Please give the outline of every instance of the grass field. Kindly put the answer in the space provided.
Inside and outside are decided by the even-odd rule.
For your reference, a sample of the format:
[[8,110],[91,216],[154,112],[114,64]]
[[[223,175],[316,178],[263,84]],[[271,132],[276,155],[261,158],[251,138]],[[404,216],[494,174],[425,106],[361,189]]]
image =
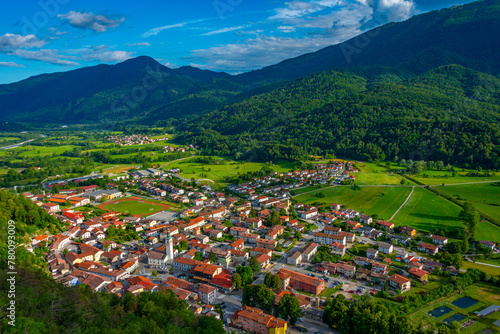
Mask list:
[[438,190],[443,193],[453,197],[457,200],[462,201],[466,200],[473,202],[476,207],[479,211],[500,222],[500,197],[500,186],[497,186],[492,183],[482,183],[484,184],[479,184],[457,185],[441,187]]
[[[439,171],[432,170],[426,171],[422,175],[413,176],[411,177],[422,183],[429,185],[451,184],[458,183],[466,183],[475,182],[500,180],[500,175],[497,175],[489,177],[481,177],[465,176],[466,172],[456,172],[454,177],[452,171]],[[428,175],[428,177],[424,177],[423,175]]]
[[[489,275],[496,276],[500,277],[500,268],[483,265],[476,263],[465,261],[464,260],[462,269],[477,269],[482,271]],[[480,262],[482,261],[477,260]]]
[[[225,180],[227,176],[231,177],[251,171],[259,171],[266,165],[263,163],[247,162],[243,163],[225,159],[224,164],[209,164],[195,163],[190,159],[186,160],[173,162],[168,164],[165,168],[171,169],[172,168],[179,168],[183,172],[179,175],[189,179],[193,178],[198,179],[209,179],[214,181],[216,186],[220,187],[225,186],[228,184]],[[280,161],[269,167],[271,167],[275,172],[285,172],[295,168],[297,163],[285,161]],[[205,174],[202,177],[201,174]]]
[[430,232],[435,228],[445,228],[449,230],[462,228],[462,224],[458,217],[461,210],[460,207],[429,191],[420,187],[416,187],[411,198],[398,214],[392,221],[396,226],[408,225],[422,231]]
[[[361,187],[358,191],[351,187],[340,187],[314,190],[314,193],[305,194],[295,197],[295,200],[308,204],[315,202],[322,202],[327,204],[334,203],[339,203],[347,206],[352,209],[358,210],[369,215],[377,214],[380,219],[389,219],[406,199],[411,191],[411,187]],[[322,192],[325,196],[324,198],[316,197],[317,192]]]
[[122,200],[112,201],[104,204],[99,207],[102,209],[116,211],[126,214],[129,214],[137,216],[147,216],[164,210],[168,206],[157,203],[150,202],[149,200],[135,198],[131,198]]

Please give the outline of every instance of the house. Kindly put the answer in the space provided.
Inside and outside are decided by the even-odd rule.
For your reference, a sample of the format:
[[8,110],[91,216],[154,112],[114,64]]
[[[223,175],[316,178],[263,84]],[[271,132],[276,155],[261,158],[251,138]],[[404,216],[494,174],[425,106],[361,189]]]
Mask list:
[[233,242],[227,247],[230,249],[239,250],[243,250],[244,248],[244,240],[240,238]]
[[342,231],[342,229],[338,227],[330,226],[325,226],[322,232],[324,233],[336,235],[340,232]]
[[407,226],[403,226],[399,228],[401,233],[409,236],[412,237],[416,235],[416,229]]
[[270,249],[274,249],[276,245],[276,241],[272,240],[265,239],[261,239],[259,238],[256,243],[257,245],[257,247],[267,248]]
[[429,281],[428,280],[429,273],[425,271],[415,267],[413,267],[408,271],[413,278],[423,282]]
[[43,234],[32,239],[32,244],[33,246],[37,245],[42,242],[45,241],[47,243],[49,241],[49,237],[47,235]]
[[368,248],[366,251],[367,255],[368,258],[372,259],[376,259],[379,253],[379,251],[372,248]]
[[434,255],[438,253],[438,247],[436,246],[425,243],[419,243],[417,246],[417,250],[424,252],[427,254],[429,254]]
[[217,289],[214,287],[205,284],[201,284],[198,289],[198,295],[201,301],[206,304],[213,304],[216,302],[217,296]]
[[380,221],[376,223],[381,227],[379,228],[385,229],[387,231],[392,231],[390,230],[394,229],[394,224],[390,222],[386,221]]
[[433,243],[439,246],[443,246],[447,244],[448,242],[448,238],[436,235],[431,235],[432,241]]
[[493,242],[488,241],[484,240],[480,240],[479,243],[485,247],[489,248],[493,250],[496,248],[496,244]]
[[361,215],[360,218],[360,222],[366,225],[370,225],[373,221],[372,217],[371,217],[367,215]]
[[389,277],[389,286],[397,290],[400,290],[402,294],[403,293],[410,290],[411,288],[411,281],[408,279],[402,276],[395,274]]
[[184,271],[189,271],[194,267],[200,263],[202,263],[203,262],[199,261],[182,257],[178,257],[174,259],[173,264],[174,269]]
[[354,233],[341,231],[341,232],[338,233],[337,236],[345,236],[346,240],[346,242],[353,243],[355,240],[355,235]]
[[316,209],[310,209],[312,210],[305,211],[301,214],[301,218],[304,219],[310,219],[318,215],[318,210]]
[[294,253],[287,257],[287,264],[294,265],[296,266],[302,262],[302,253],[298,251],[294,252]]
[[426,260],[423,264],[423,269],[429,272],[433,272],[434,270],[438,268],[441,270],[444,268],[444,264],[436,261],[430,260]]
[[315,255],[318,249],[318,244],[313,242],[304,246],[304,247],[301,252],[302,254],[302,260],[305,261],[311,261],[311,260]]
[[222,238],[223,234],[221,231],[212,229],[207,229],[209,230],[205,230],[205,234],[206,233],[213,239],[218,239]]
[[287,322],[265,313],[261,310],[247,306],[244,306],[236,311],[232,317],[232,325],[250,333],[263,334],[287,334]]
[[43,203],[41,207],[47,211],[49,213],[55,213],[61,210],[58,204],[54,203]]
[[385,264],[380,263],[378,262],[374,262],[372,265],[372,271],[377,273],[386,274],[387,274],[388,270],[388,266]]
[[214,277],[214,276],[219,274],[222,272],[222,268],[219,266],[213,264],[201,263],[193,267],[190,271],[190,272],[194,277],[194,279],[201,280],[201,281],[210,282]]
[[262,254],[256,257],[256,261],[259,263],[262,270],[266,269],[270,262],[271,257],[269,255],[265,254]]
[[313,232],[313,240],[315,243],[326,244],[330,245],[331,244],[335,242],[341,243],[343,245],[347,244],[346,243],[346,237],[344,236],[335,235],[326,233],[319,232],[315,232],[314,234]]
[[346,246],[338,242],[333,242],[335,243],[331,244],[332,249],[332,253],[338,255],[342,257],[345,255],[346,250]]
[[356,267],[354,266],[342,263],[337,263],[336,270],[336,272],[341,274],[348,278],[353,278],[355,275],[356,271]]
[[393,252],[394,248],[392,244],[383,243],[379,243],[379,251],[385,254],[391,254]]
[[325,283],[323,280],[300,273],[287,269],[283,268],[278,271],[277,275],[281,278],[282,284],[282,289],[285,290],[289,287],[300,290],[303,290],[309,293],[318,295],[323,291],[325,287]]

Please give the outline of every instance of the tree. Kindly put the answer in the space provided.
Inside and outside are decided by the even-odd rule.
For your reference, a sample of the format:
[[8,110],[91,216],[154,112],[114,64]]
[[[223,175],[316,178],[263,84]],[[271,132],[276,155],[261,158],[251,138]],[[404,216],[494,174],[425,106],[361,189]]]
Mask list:
[[275,246],[275,251],[277,252],[281,252],[283,251],[282,247],[280,243],[277,243],[276,248]]
[[297,231],[295,234],[295,238],[298,240],[301,240],[302,239],[302,235],[300,231]]
[[296,324],[297,320],[301,315],[300,302],[298,298],[289,294],[285,294],[281,299],[278,305],[278,308],[281,315],[285,320],[289,320],[292,325]]
[[153,277],[157,277],[158,276],[158,272],[155,270],[153,270],[152,275]]
[[272,288],[273,290],[278,289],[281,287],[281,281],[280,277],[277,274],[272,277]]
[[203,259],[202,252],[196,252],[195,257],[194,259],[200,261],[204,260]]
[[265,276],[264,283],[267,287],[271,288],[272,286],[273,280],[273,276],[271,272],[267,272]]
[[187,240],[182,240],[179,244],[179,251],[187,250],[188,248],[188,244]]
[[208,260],[209,258],[210,263],[215,263],[216,257],[214,252],[212,250],[209,254]]
[[463,256],[460,254],[453,254],[451,260],[451,265],[455,267],[456,269],[460,269],[462,267],[463,261]]
[[255,256],[254,258],[250,259],[250,266],[253,272],[255,273],[259,272],[261,268],[259,263],[256,258]]
[[235,273],[233,277],[232,278],[232,284],[235,289],[240,289],[243,285],[243,281],[241,275],[239,273]]
[[69,199],[67,199],[65,203],[65,205],[69,207],[70,205],[71,207],[71,203]]
[[440,171],[444,168],[444,164],[443,161],[438,161],[436,164],[436,168]]
[[464,204],[463,210],[460,212],[459,217],[462,221],[464,225],[466,235],[470,239],[474,240],[475,234],[480,220],[480,216],[475,207],[471,202],[467,201]]

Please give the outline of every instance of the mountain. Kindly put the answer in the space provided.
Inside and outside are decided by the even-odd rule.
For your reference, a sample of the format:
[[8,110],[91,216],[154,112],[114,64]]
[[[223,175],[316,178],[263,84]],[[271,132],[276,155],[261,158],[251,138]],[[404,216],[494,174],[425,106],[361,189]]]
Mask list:
[[184,130],[182,137],[186,141],[199,145],[206,154],[229,155],[240,158],[264,161],[274,161],[285,158],[302,158],[307,155],[335,154],[342,157],[368,161],[404,158],[404,159],[443,161],[457,165],[478,166],[500,168],[500,80],[495,77],[456,65],[445,65],[404,81],[371,83],[365,78],[351,74],[332,71],[315,74],[295,81],[270,92],[264,93],[184,122],[177,127]]
[[117,119],[125,109],[127,118],[142,115],[149,110],[157,109],[182,100],[186,95],[199,94],[212,89],[210,85],[202,86],[205,82],[220,83],[221,88],[213,105],[210,104],[211,98],[206,104],[206,108],[212,108],[217,106],[226,93],[223,89],[228,89],[231,96],[242,91],[236,84],[224,85],[224,81],[231,77],[229,74],[215,72],[188,67],[171,69],[160,64],[150,57],[142,56],[114,65],[101,65],[65,72],[40,75],[12,84],[0,86],[0,104],[3,108],[0,117],[5,120],[51,123],[64,122],[81,123],[98,121],[106,118]]
[[[345,86],[344,78],[340,73],[365,78],[367,89],[379,83],[395,83],[419,76],[441,66],[454,64],[496,76],[500,73],[500,45],[497,41],[500,34],[500,0],[483,0],[471,4],[453,7],[416,16],[404,22],[387,24],[343,43],[295,58],[282,61],[278,64],[236,76],[188,67],[171,69],[160,64],[151,58],[143,56],[114,65],[100,65],[67,72],[40,75],[16,83],[0,86],[0,121],[22,121],[30,123],[89,123],[102,122],[141,123],[150,124],[163,120],[171,120],[223,110],[246,100],[250,103],[255,96],[270,92],[275,92],[278,87],[315,73],[334,70],[342,90]],[[335,88],[335,82],[331,81],[332,88],[320,87],[318,92],[312,92],[306,80],[301,84],[305,93],[314,94],[315,103],[309,105],[315,107],[339,98],[342,94],[328,91]],[[263,106],[259,114],[270,108]]]
[[239,75],[237,80],[255,85],[277,81],[296,79],[316,72],[333,69],[378,66],[386,66],[408,70],[415,74],[420,74],[442,65],[455,64],[494,75],[500,75],[500,43],[497,42],[500,35],[500,0],[484,0],[461,6],[456,6],[415,16],[403,22],[386,24],[340,44],[329,47],[291,59],[285,60],[278,64]]

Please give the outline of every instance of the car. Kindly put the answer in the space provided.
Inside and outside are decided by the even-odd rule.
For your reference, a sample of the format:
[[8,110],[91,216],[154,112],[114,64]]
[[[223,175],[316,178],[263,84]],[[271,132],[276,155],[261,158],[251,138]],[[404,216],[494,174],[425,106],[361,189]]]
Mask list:
[[354,294],[355,293],[354,290],[349,290],[349,294],[350,293]]
[[294,326],[293,328],[301,332],[308,332],[308,329],[305,328],[300,326]]

